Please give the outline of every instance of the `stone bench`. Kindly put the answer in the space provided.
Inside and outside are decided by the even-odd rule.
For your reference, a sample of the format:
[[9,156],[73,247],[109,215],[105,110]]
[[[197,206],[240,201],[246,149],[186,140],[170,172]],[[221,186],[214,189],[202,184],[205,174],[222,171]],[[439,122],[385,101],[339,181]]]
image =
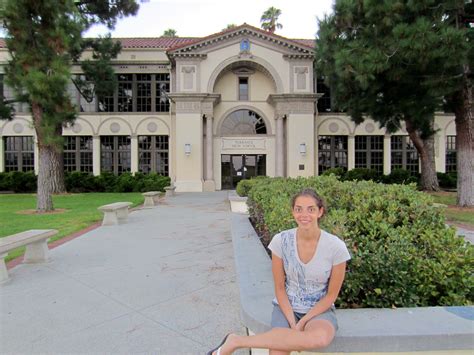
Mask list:
[[164,188],[165,190],[165,196],[167,197],[171,197],[175,195],[175,193],[176,187],[174,186],[168,186]]
[[235,191],[231,191],[228,195],[228,199],[230,203],[231,211],[237,213],[241,213],[248,214],[247,197],[242,197],[238,195]]
[[49,250],[47,244],[48,239],[59,232],[56,230],[30,230],[2,238],[0,238],[0,283],[6,282],[9,278],[5,262],[5,258],[9,252],[22,246],[26,246],[25,256],[23,262],[28,263],[40,263],[49,261]]
[[157,200],[162,194],[161,192],[155,191],[148,191],[150,192],[145,192],[142,194],[144,197],[145,198],[144,203],[144,207],[154,207]]
[[104,216],[102,224],[103,226],[121,224],[126,223],[128,219],[128,210],[132,203],[130,202],[117,202],[98,207],[98,209],[104,213]]
[[[386,309],[354,309],[336,310],[339,328],[336,338],[330,346],[317,352],[322,353],[382,353],[387,352],[412,353],[437,351],[436,355],[461,354],[471,354],[474,347],[474,307],[429,307]],[[250,334],[264,332],[270,329],[272,306],[271,302],[274,297],[274,288],[271,267],[271,261],[248,219],[248,216],[234,213],[232,217],[232,237],[238,284],[240,292],[241,317]],[[269,354],[266,350],[252,349],[252,355]],[[314,354],[315,352],[304,352],[299,354]]]

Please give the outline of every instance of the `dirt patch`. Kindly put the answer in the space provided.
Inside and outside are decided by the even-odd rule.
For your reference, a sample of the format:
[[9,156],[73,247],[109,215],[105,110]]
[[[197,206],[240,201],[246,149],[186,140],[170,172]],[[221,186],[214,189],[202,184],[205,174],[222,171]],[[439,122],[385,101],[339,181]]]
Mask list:
[[60,214],[70,211],[67,209],[54,209],[53,211],[45,212],[37,212],[37,210],[31,209],[27,210],[21,210],[16,212],[16,214],[25,215],[36,215],[34,214],[43,215]]
[[474,213],[474,207],[461,207],[454,205],[448,205],[448,207],[447,209],[451,211],[462,212],[467,212]]

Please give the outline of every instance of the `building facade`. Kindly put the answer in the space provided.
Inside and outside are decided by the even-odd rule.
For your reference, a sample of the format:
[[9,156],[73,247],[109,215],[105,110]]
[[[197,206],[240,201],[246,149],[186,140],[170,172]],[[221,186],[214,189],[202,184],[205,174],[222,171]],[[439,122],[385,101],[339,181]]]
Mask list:
[[[327,94],[317,82],[313,67],[314,41],[288,39],[245,24],[238,27],[203,38],[134,38],[120,39],[123,49],[114,63],[118,84],[115,92],[105,97],[97,97],[88,103],[70,84],[70,96],[80,112],[74,125],[64,128],[64,166],[67,171],[83,171],[97,174],[108,171],[118,174],[125,172],[155,172],[170,176],[178,191],[209,191],[235,188],[236,183],[242,179],[260,175],[297,177],[317,175],[332,167],[354,168],[359,167],[372,168],[387,174],[396,167],[419,172],[418,156],[404,129],[391,135],[370,119],[357,126],[344,114],[331,112]],[[25,105],[17,105],[14,120],[0,122],[0,172],[16,170],[38,170],[38,154],[30,115]],[[456,171],[455,128],[453,115],[440,113],[435,118],[436,135],[435,140],[436,167],[439,172]],[[8,57],[5,45],[0,43],[0,79]],[[1,81],[1,88],[6,99],[13,95]],[[80,67],[73,67],[73,74],[81,76]]]

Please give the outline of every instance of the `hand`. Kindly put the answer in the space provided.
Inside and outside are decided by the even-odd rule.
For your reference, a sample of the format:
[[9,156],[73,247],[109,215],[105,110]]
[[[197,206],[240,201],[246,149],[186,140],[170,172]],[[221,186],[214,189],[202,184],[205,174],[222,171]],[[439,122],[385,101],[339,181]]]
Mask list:
[[296,325],[296,330],[303,331],[305,326],[307,322],[304,318],[301,318]]
[[297,320],[293,319],[289,321],[289,325],[291,329],[298,330],[297,327],[296,321]]

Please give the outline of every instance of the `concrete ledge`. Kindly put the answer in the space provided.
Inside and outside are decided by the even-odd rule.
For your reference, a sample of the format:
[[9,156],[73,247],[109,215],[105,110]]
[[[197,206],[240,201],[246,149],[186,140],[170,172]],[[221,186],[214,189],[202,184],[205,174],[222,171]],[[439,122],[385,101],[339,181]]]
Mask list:
[[238,195],[235,191],[231,191],[230,193],[229,191],[228,198],[230,203],[231,209],[231,211],[235,213],[239,213],[248,214],[247,197],[242,197]]
[[[339,329],[335,340],[329,347],[317,352],[345,352],[349,353],[374,352],[395,352],[449,350],[453,353],[457,350],[474,350],[474,307],[420,307],[418,308],[381,309],[359,309],[337,310]],[[242,320],[247,328],[255,334],[269,330],[274,293],[270,259],[248,219],[246,215],[232,214],[232,236],[237,275],[240,292]]]

